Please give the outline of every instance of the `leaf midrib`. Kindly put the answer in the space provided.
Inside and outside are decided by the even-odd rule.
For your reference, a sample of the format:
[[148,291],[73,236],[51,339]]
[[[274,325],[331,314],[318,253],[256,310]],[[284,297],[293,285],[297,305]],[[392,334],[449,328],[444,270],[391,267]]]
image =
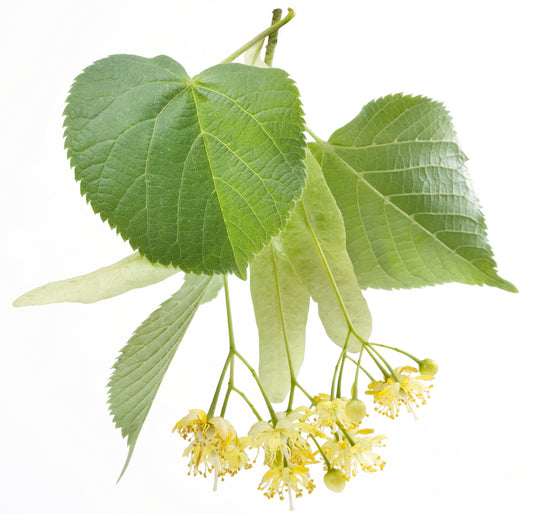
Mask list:
[[[222,204],[220,200],[220,195],[217,186],[209,153],[208,154],[205,136],[206,132],[203,127],[201,119],[196,91],[194,87],[191,87],[191,91],[196,111],[196,116],[200,130],[200,135],[202,138],[205,154],[208,161],[209,169],[214,190],[219,208],[222,215],[224,229],[226,233],[226,238],[229,243],[233,257],[233,261],[237,263],[234,244],[229,235],[226,218]],[[203,244],[202,246],[202,255],[203,253]]]
[[[385,196],[380,191],[364,178],[364,174],[355,169],[340,155],[334,151],[335,147],[340,147],[350,149],[358,149],[366,147],[359,147],[334,145],[321,140],[318,144],[324,148],[326,152],[330,153],[341,161],[348,169],[352,171],[354,175],[381,198],[385,204],[391,205],[401,215],[406,218],[414,225],[430,236],[436,242],[443,248],[469,266],[485,277],[489,283],[497,283],[494,277],[486,273],[471,262],[449,247],[431,232],[419,223],[415,219],[392,202],[388,201]],[[438,143],[441,141],[427,140],[428,143]],[[399,144],[397,143],[388,143],[381,146]],[[381,145],[367,145],[370,146],[379,146]],[[405,141],[409,143],[414,141]]]

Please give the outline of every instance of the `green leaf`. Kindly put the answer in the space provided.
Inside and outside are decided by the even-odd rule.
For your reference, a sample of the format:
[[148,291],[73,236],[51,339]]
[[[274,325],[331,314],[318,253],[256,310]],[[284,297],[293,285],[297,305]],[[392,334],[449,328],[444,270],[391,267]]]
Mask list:
[[114,366],[114,371],[108,385],[110,410],[117,428],[121,428],[122,436],[127,438],[129,452],[123,469],[119,478],[124,474],[133,453],[138,436],[166,371],[184,335],[199,306],[215,297],[223,284],[222,277],[215,275],[187,275],[184,283],[178,292],[166,301],[143,322],[122,350]]
[[516,292],[514,286],[497,275],[492,251],[487,240],[485,223],[477,200],[470,187],[464,166],[466,157],[459,147],[450,117],[442,105],[427,98],[397,94],[369,102],[355,119],[335,132],[326,143],[311,146],[321,165],[328,184],[342,213],[346,229],[348,251],[361,286],[387,289],[416,287],[454,281],[470,284],[485,284]]
[[250,265],[250,288],[259,335],[259,376],[267,394],[272,402],[282,402],[291,386],[291,376],[287,353],[288,348],[293,372],[296,377],[304,358],[306,325],[309,306],[309,294],[294,271],[286,256],[282,254],[274,243],[264,248]]
[[181,270],[171,267],[149,262],[146,258],[135,253],[113,264],[84,275],[46,284],[30,291],[17,298],[13,304],[16,307],[42,305],[61,302],[68,302],[91,303],[116,296],[137,288],[145,287],[163,280]]
[[[284,253],[290,261],[294,269],[318,306],[320,319],[329,337],[339,346],[344,347],[348,333],[349,322],[361,338],[367,341],[371,331],[371,316],[355,275],[352,264],[346,250],[345,233],[342,217],[333,197],[328,188],[319,165],[312,154],[308,153],[306,161],[308,169],[308,183],[287,227],[278,239]],[[352,334],[348,346],[349,351],[359,351],[360,344]]]
[[284,227],[305,182],[303,122],[298,90],[283,70],[232,64],[215,65],[191,79],[180,64],[164,55],[150,59],[129,55],[114,55],[93,64],[77,77],[71,89],[65,113],[66,145],[81,191],[96,212],[151,261],[180,267],[183,271],[207,274],[233,272],[245,278],[247,265],[269,240]]

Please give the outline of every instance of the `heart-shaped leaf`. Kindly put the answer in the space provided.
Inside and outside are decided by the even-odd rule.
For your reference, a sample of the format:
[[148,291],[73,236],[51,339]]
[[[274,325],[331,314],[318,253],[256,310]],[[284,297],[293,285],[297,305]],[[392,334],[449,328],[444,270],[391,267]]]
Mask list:
[[298,92],[294,84],[284,71],[270,68],[264,69],[234,63],[217,65],[190,79],[181,64],[164,55],[150,59],[131,55],[114,55],[90,65],[74,82],[65,111],[66,145],[81,190],[95,211],[152,262],[174,265],[187,272],[211,274],[233,272],[245,278],[247,264],[284,225],[305,184],[303,121]]

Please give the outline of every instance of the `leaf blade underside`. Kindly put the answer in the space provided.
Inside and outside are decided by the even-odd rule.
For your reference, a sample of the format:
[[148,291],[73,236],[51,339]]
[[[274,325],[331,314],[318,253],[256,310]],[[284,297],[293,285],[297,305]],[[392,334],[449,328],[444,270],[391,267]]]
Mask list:
[[221,276],[187,275],[181,288],[146,319],[138,328],[122,350],[114,366],[114,370],[108,385],[109,393],[109,408],[116,426],[121,429],[122,436],[126,438],[129,449],[127,458],[119,478],[124,474],[133,453],[137,439],[165,374],[185,333],[199,306],[214,298],[223,285]]

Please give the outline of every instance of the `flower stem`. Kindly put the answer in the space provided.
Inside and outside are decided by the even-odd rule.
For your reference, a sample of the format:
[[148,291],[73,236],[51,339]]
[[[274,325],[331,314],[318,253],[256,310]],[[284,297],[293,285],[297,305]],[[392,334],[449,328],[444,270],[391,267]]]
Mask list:
[[[227,275],[224,275],[224,286],[226,305],[228,330],[229,336],[229,354],[224,367],[223,374],[219,380],[215,397],[212,401],[216,404],[222,381],[228,365],[231,364],[230,373],[230,377],[222,411],[224,412],[231,392],[236,390],[233,384],[233,377],[234,369],[233,358],[236,357],[248,368],[260,390],[270,414],[273,422],[277,423],[277,417],[270,401],[255,370],[240,353],[236,349],[233,327],[229,289]],[[216,407],[212,405],[212,411]],[[254,408],[254,413],[256,412]]]
[[370,380],[370,381],[374,382],[375,380],[371,374],[362,366],[356,361],[348,355],[345,357],[352,362],[362,370],[367,376]]
[[274,424],[276,424],[278,420],[272,405],[268,397],[258,376],[255,370],[239,352],[235,351],[234,353],[236,357],[240,359],[242,363],[246,366],[252,375],[262,395],[266,405],[269,411],[269,413]]
[[248,42],[230,55],[220,63],[222,64],[234,62],[234,60],[250,48],[260,41],[264,39],[274,33],[277,33],[280,28],[286,24],[295,16],[295,12],[290,8],[288,8],[288,14],[282,19],[272,25],[268,28],[263,31]]
[[355,375],[353,388],[352,397],[353,400],[356,400],[358,396],[358,380],[359,372],[361,368],[361,361],[363,352],[361,349],[357,363],[357,366]]
[[227,371],[229,365],[232,360],[233,362],[233,355],[231,351],[230,351],[227,357],[222,370],[215,392],[214,396],[207,414],[207,419],[212,418],[214,414],[220,393],[223,381]]
[[327,467],[327,471],[329,471],[332,469],[331,464],[329,460],[325,454],[322,448],[316,439],[314,435],[310,434],[309,434],[312,440],[313,440],[317,447]]
[[226,307],[227,319],[228,331],[230,352],[234,353],[236,349],[235,347],[235,343],[233,327],[232,318],[231,307],[230,303],[229,290],[227,275],[224,275],[224,287]]
[[401,382],[397,374],[393,368],[390,365],[381,355],[375,348],[373,348],[371,344],[366,345],[371,348],[371,349],[379,358],[385,364],[389,371],[391,377],[392,376],[397,382]]
[[231,389],[236,393],[240,395],[250,408],[259,421],[262,421],[262,418],[259,413],[248,398],[247,397],[244,392],[234,387]]
[[330,400],[333,400],[335,397],[335,383],[337,383],[337,396],[341,395],[340,394],[340,385],[342,378],[342,373],[346,356],[346,352],[348,343],[351,333],[349,330],[340,355],[335,367],[331,385]]
[[364,348],[382,373],[384,377],[389,377],[390,375],[385,369],[374,354],[372,353],[371,349],[368,345],[364,345]]
[[228,382],[228,386],[226,394],[224,398],[223,404],[221,410],[221,417],[224,417],[231,392],[234,388],[234,357],[232,352],[232,357],[230,363],[230,374]]
[[411,354],[401,349],[382,344],[376,343],[368,343],[372,346],[377,346],[386,348],[403,354],[410,358],[414,361],[419,365],[420,365],[422,361]]
[[308,398],[313,405],[316,405],[317,402],[314,399],[299,383],[300,382],[295,382],[295,387],[298,387],[303,394]]

